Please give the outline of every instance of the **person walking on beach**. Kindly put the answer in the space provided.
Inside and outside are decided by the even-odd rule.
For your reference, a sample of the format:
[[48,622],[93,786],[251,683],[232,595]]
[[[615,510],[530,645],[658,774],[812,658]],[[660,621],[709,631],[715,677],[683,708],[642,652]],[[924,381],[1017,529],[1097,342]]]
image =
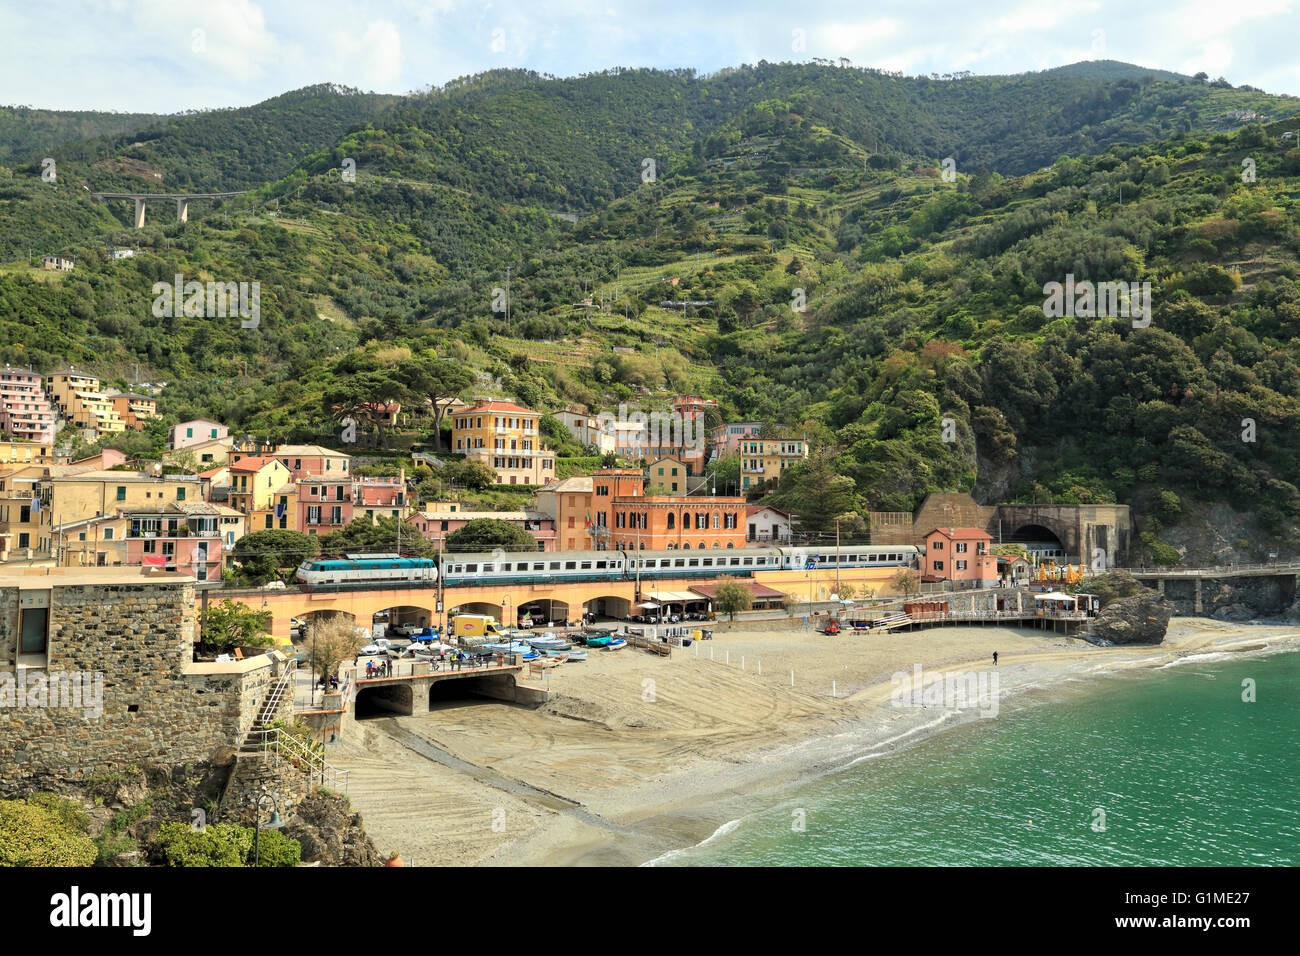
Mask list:
[[996,667],[998,663],[998,652],[994,650],[993,655],[993,662]]

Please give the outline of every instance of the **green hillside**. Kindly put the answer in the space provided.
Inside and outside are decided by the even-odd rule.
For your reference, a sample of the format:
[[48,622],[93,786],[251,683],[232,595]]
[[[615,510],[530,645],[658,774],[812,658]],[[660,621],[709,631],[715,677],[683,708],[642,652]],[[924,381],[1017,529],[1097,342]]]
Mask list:
[[[167,417],[215,417],[239,429],[282,440],[331,440],[331,417],[370,394],[416,407],[451,383],[467,398],[506,394],[534,407],[660,402],[683,390],[719,397],[726,418],[766,420],[811,439],[816,455],[773,491],[774,500],[816,521],[844,510],[909,510],[929,491],[970,489],[983,500],[1133,503],[1147,559],[1170,560],[1174,544],[1193,554],[1294,552],[1300,466],[1300,347],[1300,154],[1282,122],[1263,126],[1249,116],[1291,117],[1300,101],[1191,79],[1161,80],[1089,70],[935,80],[829,66],[761,64],[702,78],[690,72],[620,71],[562,81],[500,71],[389,104],[320,86],[234,114],[187,116],[189,128],[127,143],[99,139],[69,148],[54,185],[29,164],[0,170],[0,360],[46,370],[72,361],[106,376],[168,381],[160,406]],[[229,319],[155,318],[151,287],[174,278],[262,283],[262,318],[256,331]],[[139,163],[164,173],[163,185],[248,186],[247,196],[192,208],[187,226],[152,208],[146,229],[130,230],[128,204],[97,204],[91,194],[138,178]],[[1045,315],[1045,284],[1075,280],[1151,284],[1151,319]],[[295,162],[254,149],[230,152],[230,136],[293,144]],[[78,256],[73,274],[40,273],[31,262],[54,250]],[[398,435],[373,436],[393,448],[437,439],[428,421]],[[135,245],[135,259],[111,261],[106,245]],[[492,311],[509,273],[510,317]],[[356,160],[355,183],[339,176],[345,158]]]

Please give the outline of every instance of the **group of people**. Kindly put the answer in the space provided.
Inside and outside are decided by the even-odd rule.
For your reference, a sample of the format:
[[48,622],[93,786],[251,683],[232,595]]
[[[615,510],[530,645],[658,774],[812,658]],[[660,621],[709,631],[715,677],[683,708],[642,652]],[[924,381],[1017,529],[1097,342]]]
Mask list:
[[392,676],[392,661],[387,659],[378,663],[372,660],[366,661],[366,678]]

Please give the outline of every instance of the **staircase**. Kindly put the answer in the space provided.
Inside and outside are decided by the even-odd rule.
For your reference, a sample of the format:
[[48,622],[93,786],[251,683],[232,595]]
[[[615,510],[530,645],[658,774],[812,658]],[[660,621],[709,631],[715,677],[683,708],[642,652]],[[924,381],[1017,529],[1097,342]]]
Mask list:
[[292,704],[295,679],[294,662],[290,661],[288,666],[268,692],[261,705],[254,721],[236,753],[236,762],[254,759],[272,760],[277,764],[284,759],[304,772],[313,781],[332,790],[347,793],[349,772],[334,767],[325,761],[323,747],[317,748],[306,745],[298,738],[273,725],[287,700]]

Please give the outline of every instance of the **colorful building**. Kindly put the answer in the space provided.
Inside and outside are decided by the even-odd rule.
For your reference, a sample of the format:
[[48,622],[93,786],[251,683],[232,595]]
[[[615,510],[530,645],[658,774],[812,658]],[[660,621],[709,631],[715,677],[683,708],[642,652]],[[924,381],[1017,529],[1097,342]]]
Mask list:
[[296,530],[296,510],[289,509],[289,493],[285,491],[286,486],[293,488],[292,476],[282,462],[275,458],[256,456],[247,458],[228,466],[230,490],[227,496],[228,506],[246,517],[248,531],[276,529]]
[[711,433],[711,448],[715,458],[733,454],[738,454],[741,442],[747,438],[756,437],[763,426],[763,422],[738,422],[725,424],[714,429]]
[[168,438],[168,449],[176,450],[209,441],[228,438],[228,427],[209,420],[191,420],[178,423],[169,429]]
[[314,477],[301,478],[295,482],[297,493],[297,530],[312,535],[323,535],[343,528],[353,520],[355,508],[354,503],[354,484],[351,478],[341,476],[336,478]]
[[998,583],[997,559],[989,553],[992,537],[988,532],[972,527],[936,528],[925,535],[926,549],[923,568],[923,579],[948,581],[960,587],[992,587]]
[[159,418],[156,398],[145,395],[110,391],[106,393],[116,412],[126,427],[142,432],[148,422]]
[[21,442],[31,442],[43,445],[53,445],[55,432],[55,411],[48,398],[44,389],[42,376],[28,370],[7,367],[0,370],[0,428]]
[[46,444],[41,444],[25,441],[0,441],[0,467],[9,467],[36,464],[49,464],[54,462],[52,445]]
[[668,495],[613,499],[610,532],[613,550],[701,550],[725,548],[743,548],[745,544],[744,520],[746,504],[744,497],[694,496],[674,496]]
[[69,367],[51,373],[44,378],[45,389],[48,397],[60,415],[76,426],[86,431],[91,438],[123,432],[126,427],[109,398],[101,392],[99,377]]
[[740,477],[742,490],[754,487],[764,482],[778,480],[787,468],[807,458],[808,454],[807,442],[800,439],[759,439],[750,438],[740,441]]
[[541,414],[506,401],[492,401],[478,404],[457,412],[453,418],[452,450],[492,467],[497,476],[497,483],[503,485],[517,484],[542,486],[553,480],[555,471],[554,452],[542,444],[539,427]]
[[[272,453],[290,472],[295,481],[316,476],[333,480],[349,478],[351,456],[345,453],[334,451],[318,445],[281,445]],[[241,455],[232,454],[232,459],[237,460]]]

